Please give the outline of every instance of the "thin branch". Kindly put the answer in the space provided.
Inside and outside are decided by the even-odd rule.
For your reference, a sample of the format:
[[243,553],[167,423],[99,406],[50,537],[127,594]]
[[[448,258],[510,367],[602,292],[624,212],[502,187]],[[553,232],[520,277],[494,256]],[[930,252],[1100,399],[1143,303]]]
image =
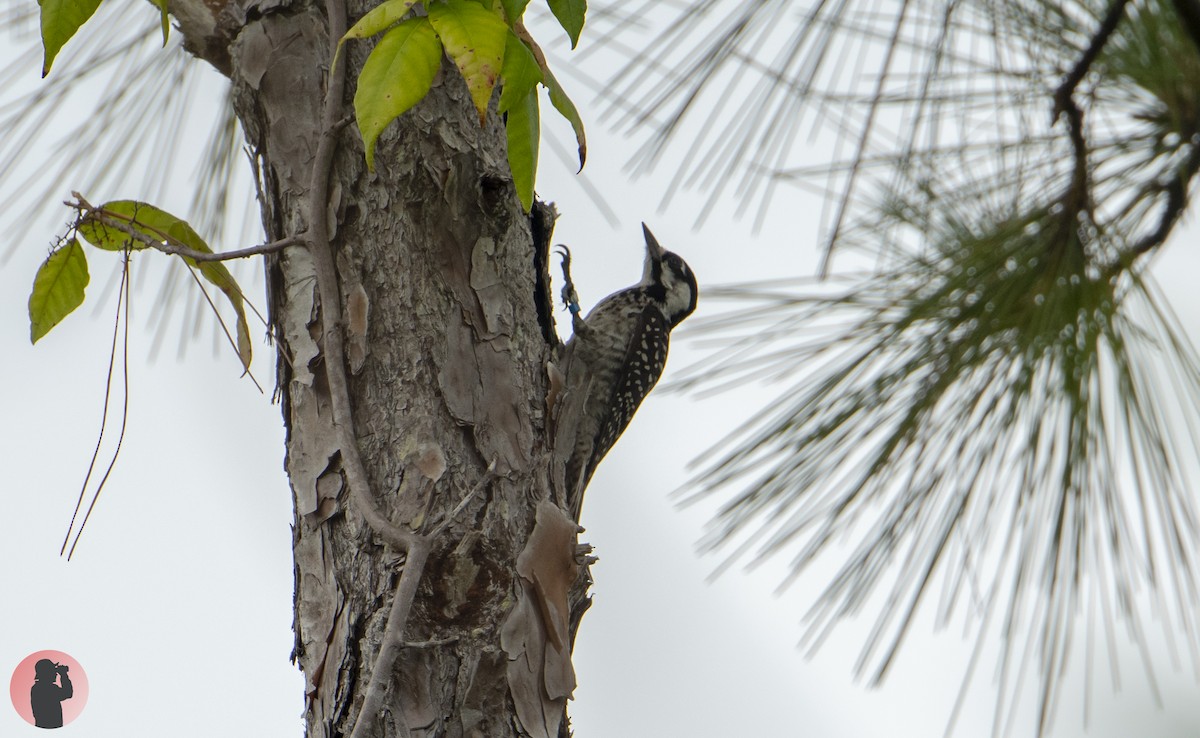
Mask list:
[[[1192,180],[1200,170],[1200,147],[1193,145],[1189,155],[1174,177],[1162,188],[1166,193],[1167,199],[1157,227],[1137,242],[1132,250],[1136,257],[1147,253],[1163,243],[1188,205],[1188,190]],[[1173,7],[1184,30],[1195,46],[1200,52],[1200,0],[1173,0]]]
[[1107,12],[1088,47],[1056,91],[1054,99],[1055,104],[1052,115],[1052,120],[1057,120],[1060,114],[1073,105],[1071,98],[1079,84],[1085,76],[1122,19],[1128,0],[1113,0]]
[[433,639],[422,641],[405,641],[400,644],[405,648],[428,648],[452,644],[460,640],[457,636],[445,637],[447,638]]
[[1064,217],[1074,220],[1080,212],[1091,209],[1088,175],[1087,143],[1083,129],[1083,113],[1074,100],[1073,95],[1123,18],[1128,0],[1113,0],[1087,48],[1056,90],[1052,112],[1052,122],[1065,117],[1074,155],[1073,177],[1066,199]]
[[158,244],[154,247],[165,253],[183,256],[190,258],[197,262],[213,262],[237,259],[278,252],[288,247],[301,244],[306,242],[306,234],[299,234],[263,244],[219,253],[211,253],[199,252],[187,247],[168,242]]
[[[398,550],[407,552],[420,536],[395,525],[384,516],[373,497],[368,476],[355,439],[351,400],[345,369],[346,364],[344,344],[341,328],[343,322],[337,272],[329,237],[327,209],[329,181],[341,113],[346,64],[330,68],[322,124],[322,133],[313,163],[307,203],[308,243],[313,262],[320,298],[325,364],[330,394],[333,423],[337,435],[352,504],[373,531]],[[334,58],[336,44],[346,31],[346,13],[344,0],[326,0],[331,44],[330,59]]]
[[[223,261],[277,252],[291,246],[307,242],[306,234],[291,236],[264,244],[220,253],[204,252],[192,249],[168,233],[149,225],[138,222],[137,229],[132,224],[137,220],[93,206],[78,193],[72,193],[77,201],[64,203],[81,213],[80,219],[90,218],[96,222],[125,234],[146,246],[168,254],[189,258],[197,262],[210,262]],[[153,231],[153,236],[143,231]]]
[[[71,546],[67,554],[67,561],[71,559],[93,510],[118,458],[125,433],[128,416],[129,394],[128,349],[130,294],[132,287],[130,283],[130,262],[128,248],[123,255],[122,284],[118,296],[117,323],[121,324],[121,308],[123,299],[124,315],[122,349],[122,364],[123,398],[121,425],[113,455],[95,491]],[[105,416],[107,415],[108,394],[111,388],[111,362],[110,371],[106,387]],[[116,335],[114,331],[114,351]],[[91,475],[91,466],[87,475]],[[97,453],[100,446],[98,440]]]
[[380,650],[373,665],[365,696],[350,738],[365,738],[373,716],[377,714],[387,680],[392,671],[401,649],[405,647],[427,647],[447,644],[458,639],[452,638],[413,643],[403,641],[403,632],[420,577],[433,543],[476,495],[498,476],[495,471],[497,464],[493,459],[482,479],[464,495],[458,504],[437,527],[428,533],[417,537],[409,549],[385,627],[385,631]]
[[1134,245],[1133,253],[1138,256],[1147,253],[1163,243],[1188,205],[1188,190],[1192,180],[1200,169],[1200,146],[1193,146],[1190,154],[1178,173],[1163,189],[1166,193],[1167,199],[1157,227]]
[[497,477],[496,470],[497,462],[494,458],[489,465],[483,478],[470,490],[463,497],[458,504],[446,517],[441,523],[425,536],[431,540],[436,539],[463,510],[466,506],[486,485]]
[[[1073,94],[1122,20],[1128,0],[1113,0],[1106,14],[1083,54],[1055,92],[1052,120],[1065,116],[1075,155],[1075,168],[1069,203],[1076,212],[1087,203],[1078,199],[1086,193],[1087,168],[1086,143],[1083,133],[1082,113],[1073,99]],[[1166,202],[1157,227],[1138,241],[1131,250],[1135,257],[1148,253],[1164,242],[1187,206],[1190,182],[1200,169],[1200,147],[1193,147],[1190,155],[1169,182],[1161,188],[1166,194]],[[1174,0],[1173,5],[1185,31],[1200,51],[1200,3],[1195,0]]]
[[[401,637],[424,568],[431,548],[431,540],[423,536],[414,536],[406,549],[406,560],[396,590],[388,617],[383,641],[375,662],[372,666],[367,689],[350,738],[365,738],[370,730],[384,693],[385,675],[390,675],[403,643]],[[400,721],[401,735],[408,736],[409,732],[401,716]],[[340,0],[331,0],[330,6]]]
[[[237,343],[221,315],[212,297],[197,274],[195,268],[191,265],[186,265],[189,273],[195,284],[209,306],[229,344],[237,355],[238,349]],[[261,385],[247,367],[243,371],[244,376],[248,376],[260,393],[265,394]]]
[[128,262],[122,270],[117,299],[117,309],[114,318],[114,327],[110,350],[110,361],[108,366],[100,427],[96,445],[84,479],[70,523],[60,551],[60,556],[65,555],[87,488],[98,458],[107,425],[107,417],[110,404],[113,373],[115,365],[117,343],[120,332],[122,311],[121,306],[124,293],[127,288]]
[[[329,236],[327,204],[330,174],[340,126],[346,64],[330,68],[322,122],[322,131],[313,165],[307,201],[309,242],[320,298],[326,374],[329,386],[333,423],[337,434],[352,507],[361,515],[372,530],[392,546],[405,552],[406,558],[396,589],[387,622],[385,639],[370,670],[364,701],[356,717],[350,738],[362,738],[368,734],[378,712],[387,677],[391,674],[415,596],[431,547],[431,539],[400,528],[387,519],[376,503],[355,435],[342,332],[342,316],[337,271]],[[346,31],[345,0],[326,0],[330,43],[330,60],[335,57],[337,44]],[[401,717],[400,735],[410,734]]]
[[[1088,168],[1088,154],[1087,143],[1083,130],[1083,113],[1069,94],[1061,103],[1061,108],[1056,110],[1056,114],[1065,117],[1067,121],[1068,133],[1072,146],[1074,162],[1072,179],[1065,200],[1066,208],[1062,217],[1071,219],[1073,228],[1075,218],[1084,210],[1090,211],[1090,199]],[[1060,103],[1056,103],[1057,109]]]

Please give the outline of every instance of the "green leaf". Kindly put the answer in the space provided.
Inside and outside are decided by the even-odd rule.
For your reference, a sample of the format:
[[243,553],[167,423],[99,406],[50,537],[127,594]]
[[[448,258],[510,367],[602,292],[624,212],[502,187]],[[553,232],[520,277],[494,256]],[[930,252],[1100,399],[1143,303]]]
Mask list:
[[83,248],[75,238],[70,243],[51,254],[37,271],[28,304],[31,327],[31,340],[34,344],[83,302],[85,288],[89,282],[88,268]]
[[[189,257],[180,257],[191,266],[197,269],[204,278],[223,292],[236,313],[236,350],[245,372],[249,370],[252,357],[252,348],[242,291],[223,262],[197,262]],[[205,247],[197,250],[212,253]]]
[[418,0],[389,0],[374,8],[357,21],[346,33],[341,40],[342,41],[353,38],[365,38],[373,36],[382,32],[401,20]]
[[444,45],[448,54],[457,66],[466,81],[482,125],[485,119],[492,91],[500,75],[506,43],[507,26],[499,14],[469,0],[449,0],[444,4],[431,4],[428,8],[430,21]]
[[507,36],[502,72],[502,84],[499,111],[504,114],[515,105],[522,104],[528,95],[544,78],[543,74],[532,51],[513,33],[509,32]]
[[[133,239],[127,234],[101,221],[106,219],[125,223],[135,230],[161,242],[166,241],[204,253],[213,253],[208,245],[187,222],[150,204],[129,200],[107,202],[89,212],[79,224],[78,232],[93,245],[106,250],[122,250],[128,246],[134,249],[147,248],[146,244]],[[248,370],[252,356],[252,350],[242,291],[225,265],[220,262],[197,262],[190,257],[180,256],[184,261],[225,294],[237,317],[235,347],[244,369]]]
[[343,36],[339,41],[335,56],[335,66],[340,54],[342,46],[346,40],[354,38],[367,38],[381,33],[402,19],[411,9],[418,0],[388,0],[374,8],[357,21]]
[[582,119],[577,109],[548,68],[544,68],[545,79],[544,83],[548,90],[552,104],[559,112],[565,118],[571,123],[576,136],[581,171],[585,163],[587,151],[585,132]]
[[197,251],[212,253],[205,241],[195,232],[187,222],[150,204],[133,200],[119,200],[105,203],[88,212],[78,225],[78,232],[91,244],[104,250],[121,251],[127,248],[138,250],[148,248],[147,244],[132,237],[126,233],[105,223],[105,219],[122,223],[136,231],[160,242],[168,239]]
[[584,24],[587,7],[586,0],[547,0],[550,9],[569,36],[572,43],[572,48],[576,47]]
[[159,241],[163,241],[163,236],[138,227],[134,221],[143,203],[130,200],[110,202],[88,213],[79,223],[76,231],[90,244],[98,248],[111,251],[140,250],[150,247],[145,243],[136,239],[129,234],[103,222],[100,218],[107,217],[128,225],[138,231]]
[[39,0],[41,11],[41,32],[44,50],[44,59],[42,73],[43,78],[48,75],[54,60],[61,49],[75,34],[78,30],[94,13],[100,4],[100,0]]
[[515,23],[521,19],[526,8],[531,0],[501,0],[506,16],[510,25]]
[[159,8],[161,19],[161,27],[163,42],[165,48],[169,38],[169,31],[168,0],[151,0]]
[[540,119],[538,94],[535,88],[529,90],[524,99],[511,107],[506,113],[506,131],[508,158],[518,196],[525,211],[529,212],[533,201],[535,180],[539,153]]
[[441,64],[442,46],[427,17],[419,17],[403,21],[387,32],[369,55],[360,74],[354,101],[356,117],[364,143],[368,167],[373,170],[375,143],[386,126],[425,97]]

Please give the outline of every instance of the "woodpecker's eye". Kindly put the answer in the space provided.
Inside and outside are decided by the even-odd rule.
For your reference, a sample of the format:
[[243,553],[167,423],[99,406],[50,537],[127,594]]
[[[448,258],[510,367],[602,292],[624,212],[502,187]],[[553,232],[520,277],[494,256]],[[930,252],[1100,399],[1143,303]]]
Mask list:
[[677,255],[673,253],[668,253],[665,259],[672,272],[686,280],[691,279],[691,271],[688,265]]

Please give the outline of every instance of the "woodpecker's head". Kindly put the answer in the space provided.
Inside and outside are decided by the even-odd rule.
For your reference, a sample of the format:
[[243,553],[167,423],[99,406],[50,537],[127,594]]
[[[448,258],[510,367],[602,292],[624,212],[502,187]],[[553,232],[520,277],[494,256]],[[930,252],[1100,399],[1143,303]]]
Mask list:
[[662,248],[643,222],[643,228],[647,251],[641,285],[649,289],[652,295],[663,307],[663,311],[673,328],[694,311],[697,303],[698,291],[697,283],[693,272],[684,260],[676,254]]

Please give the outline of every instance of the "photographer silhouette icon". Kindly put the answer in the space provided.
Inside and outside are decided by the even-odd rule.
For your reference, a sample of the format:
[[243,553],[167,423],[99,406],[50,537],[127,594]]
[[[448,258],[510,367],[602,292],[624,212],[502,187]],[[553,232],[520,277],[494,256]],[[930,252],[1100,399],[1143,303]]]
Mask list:
[[23,659],[13,672],[10,684],[10,695],[14,708],[20,716],[35,727],[51,729],[63,727],[77,718],[86,704],[88,689],[86,674],[74,658],[61,651],[46,650],[33,653]]

